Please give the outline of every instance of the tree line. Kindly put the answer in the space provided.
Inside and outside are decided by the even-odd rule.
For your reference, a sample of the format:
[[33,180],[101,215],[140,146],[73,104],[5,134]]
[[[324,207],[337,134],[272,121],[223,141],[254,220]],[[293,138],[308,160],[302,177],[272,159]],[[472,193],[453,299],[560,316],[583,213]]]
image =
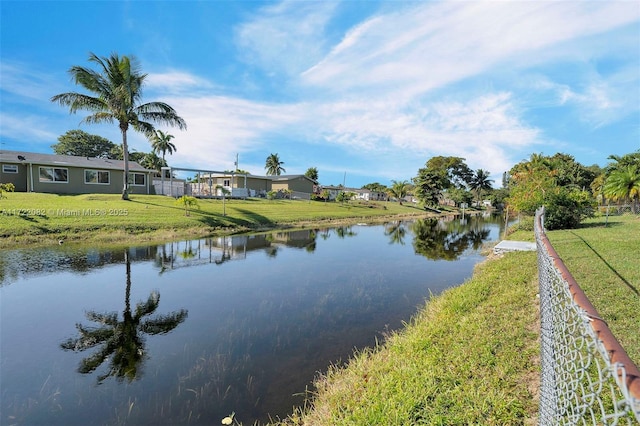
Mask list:
[[513,166],[508,172],[503,172],[502,187],[494,190],[489,172],[481,169],[474,171],[467,166],[464,158],[439,156],[429,159],[412,180],[393,181],[390,187],[375,183],[364,185],[364,189],[386,193],[400,202],[410,195],[425,206],[435,208],[444,203],[452,203],[458,206],[475,202],[477,206],[486,198],[495,206],[505,206],[514,211],[533,216],[536,209],[544,205],[546,209],[545,226],[549,229],[576,227],[583,219],[594,216],[596,206],[611,203],[628,203],[634,213],[640,213],[640,150],[621,156],[612,155],[608,157],[609,163],[603,168],[597,165],[585,166],[576,161],[573,156],[563,153],[557,153],[551,156],[535,154]]

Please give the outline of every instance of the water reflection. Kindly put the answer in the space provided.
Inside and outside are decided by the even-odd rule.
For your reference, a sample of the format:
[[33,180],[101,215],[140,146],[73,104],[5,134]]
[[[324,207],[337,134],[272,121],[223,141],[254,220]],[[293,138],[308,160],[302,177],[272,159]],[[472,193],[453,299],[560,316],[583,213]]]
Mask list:
[[[232,411],[243,425],[287,415],[293,406],[305,403],[303,394],[318,371],[348,358],[354,349],[375,345],[387,331],[402,327],[429,296],[466,280],[481,257],[476,251],[484,239],[497,238],[501,221],[474,217],[457,223],[448,219],[388,223],[383,226],[352,226],[217,237],[110,251],[85,247],[58,246],[42,249],[7,250],[0,257],[0,285],[2,356],[0,367],[3,391],[0,423],[66,425],[99,424],[217,424]],[[126,275],[124,311],[121,278]],[[74,325],[80,317],[86,323]]]
[[457,260],[469,247],[478,250],[487,239],[491,231],[483,225],[482,221],[475,217],[470,218],[469,222],[452,218],[432,218],[416,220],[411,226],[414,237],[413,245],[415,252],[433,260]]
[[82,360],[78,369],[79,373],[88,374],[94,371],[109,358],[109,364],[108,371],[98,376],[98,384],[112,376],[121,381],[126,378],[130,382],[139,377],[143,362],[146,357],[144,334],[153,335],[169,333],[187,318],[187,310],[183,309],[179,311],[164,315],[158,315],[153,318],[146,318],[157,310],[160,300],[160,292],[152,291],[146,302],[138,302],[132,314],[130,302],[131,284],[131,265],[127,249],[124,254],[126,274],[125,309],[123,313],[123,319],[119,321],[117,312],[103,313],[88,310],[85,314],[88,320],[98,324],[97,326],[85,326],[79,323],[75,324],[80,337],[70,338],[60,345],[62,349],[77,352],[81,352],[98,346],[100,348],[94,354]]

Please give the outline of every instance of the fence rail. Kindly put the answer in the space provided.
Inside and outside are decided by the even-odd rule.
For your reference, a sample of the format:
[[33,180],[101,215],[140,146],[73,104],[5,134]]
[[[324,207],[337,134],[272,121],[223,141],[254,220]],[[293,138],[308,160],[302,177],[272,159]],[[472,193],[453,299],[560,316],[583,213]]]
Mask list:
[[536,212],[535,227],[539,271],[541,330],[541,386],[539,420],[540,426],[555,425],[597,425],[640,424],[640,372],[610,331],[605,321],[601,319],[548,240],[544,231],[544,208]]

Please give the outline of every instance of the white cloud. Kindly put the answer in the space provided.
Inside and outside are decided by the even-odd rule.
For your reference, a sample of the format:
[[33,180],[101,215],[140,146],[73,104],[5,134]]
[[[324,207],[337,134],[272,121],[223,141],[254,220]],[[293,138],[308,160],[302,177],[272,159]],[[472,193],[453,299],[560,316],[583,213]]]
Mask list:
[[172,71],[157,73],[150,73],[145,81],[147,87],[158,90],[162,90],[166,92],[172,93],[197,90],[200,91],[212,89],[214,86],[207,80],[186,72],[173,70]]
[[0,116],[0,121],[2,124],[0,127],[0,137],[14,139],[26,143],[34,143],[42,142],[50,145],[57,142],[57,138],[61,135],[48,130],[50,127],[46,124],[52,124],[43,122],[43,118],[37,115],[25,114],[14,115],[3,112]]
[[172,106],[187,123],[188,131],[184,132],[169,130],[175,137],[177,152],[171,158],[171,164],[178,166],[191,166],[221,169],[231,169],[236,154],[259,149],[269,134],[280,130],[290,123],[298,120],[295,106],[266,104],[228,97],[218,96],[203,96],[199,97],[172,97],[164,100]]
[[7,103],[7,97],[14,97],[22,103],[39,103],[48,102],[52,96],[65,90],[51,73],[44,72],[22,63],[3,60],[0,64],[0,87],[3,93],[3,103]]
[[303,76],[307,83],[342,93],[354,91],[392,91],[398,96],[411,97],[481,73],[497,66],[526,66],[550,59],[550,47],[573,39],[603,32],[638,20],[640,8],[630,2],[487,2],[430,2],[368,20],[348,33],[345,38],[328,56],[305,72]]
[[313,2],[284,1],[275,5],[262,8],[261,13],[236,28],[236,42],[242,60],[250,64],[256,65],[270,72],[283,72],[288,75],[294,75],[317,61],[325,52],[326,48],[323,36],[325,26],[329,21],[338,3],[331,1]]

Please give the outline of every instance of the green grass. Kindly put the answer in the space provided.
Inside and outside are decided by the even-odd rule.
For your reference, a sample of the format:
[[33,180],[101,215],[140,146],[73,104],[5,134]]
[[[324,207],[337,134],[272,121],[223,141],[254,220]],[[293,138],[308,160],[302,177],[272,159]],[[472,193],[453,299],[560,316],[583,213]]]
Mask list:
[[508,253],[502,260],[486,262],[478,266],[472,279],[463,285],[449,290],[431,300],[403,331],[392,334],[383,346],[356,354],[346,368],[334,367],[316,381],[316,396],[305,410],[295,412],[283,425],[404,425],[481,424],[510,425],[533,424],[537,413],[538,361],[537,277],[535,253]]
[[62,195],[35,193],[8,193],[0,202],[0,245],[4,247],[20,244],[47,243],[61,239],[72,241],[98,240],[107,242],[159,240],[187,236],[195,237],[218,232],[232,232],[289,225],[303,226],[307,223],[334,220],[368,220],[395,215],[428,215],[423,209],[394,203],[346,203],[256,199],[234,200],[200,199],[196,208],[187,216],[183,208],[171,197],[146,195],[130,195],[131,201],[122,201],[119,195],[104,194]]
[[549,239],[571,273],[632,360],[639,366],[640,362],[640,217],[630,215],[609,217],[607,227],[604,217],[586,220],[579,229],[552,231],[547,233]]

